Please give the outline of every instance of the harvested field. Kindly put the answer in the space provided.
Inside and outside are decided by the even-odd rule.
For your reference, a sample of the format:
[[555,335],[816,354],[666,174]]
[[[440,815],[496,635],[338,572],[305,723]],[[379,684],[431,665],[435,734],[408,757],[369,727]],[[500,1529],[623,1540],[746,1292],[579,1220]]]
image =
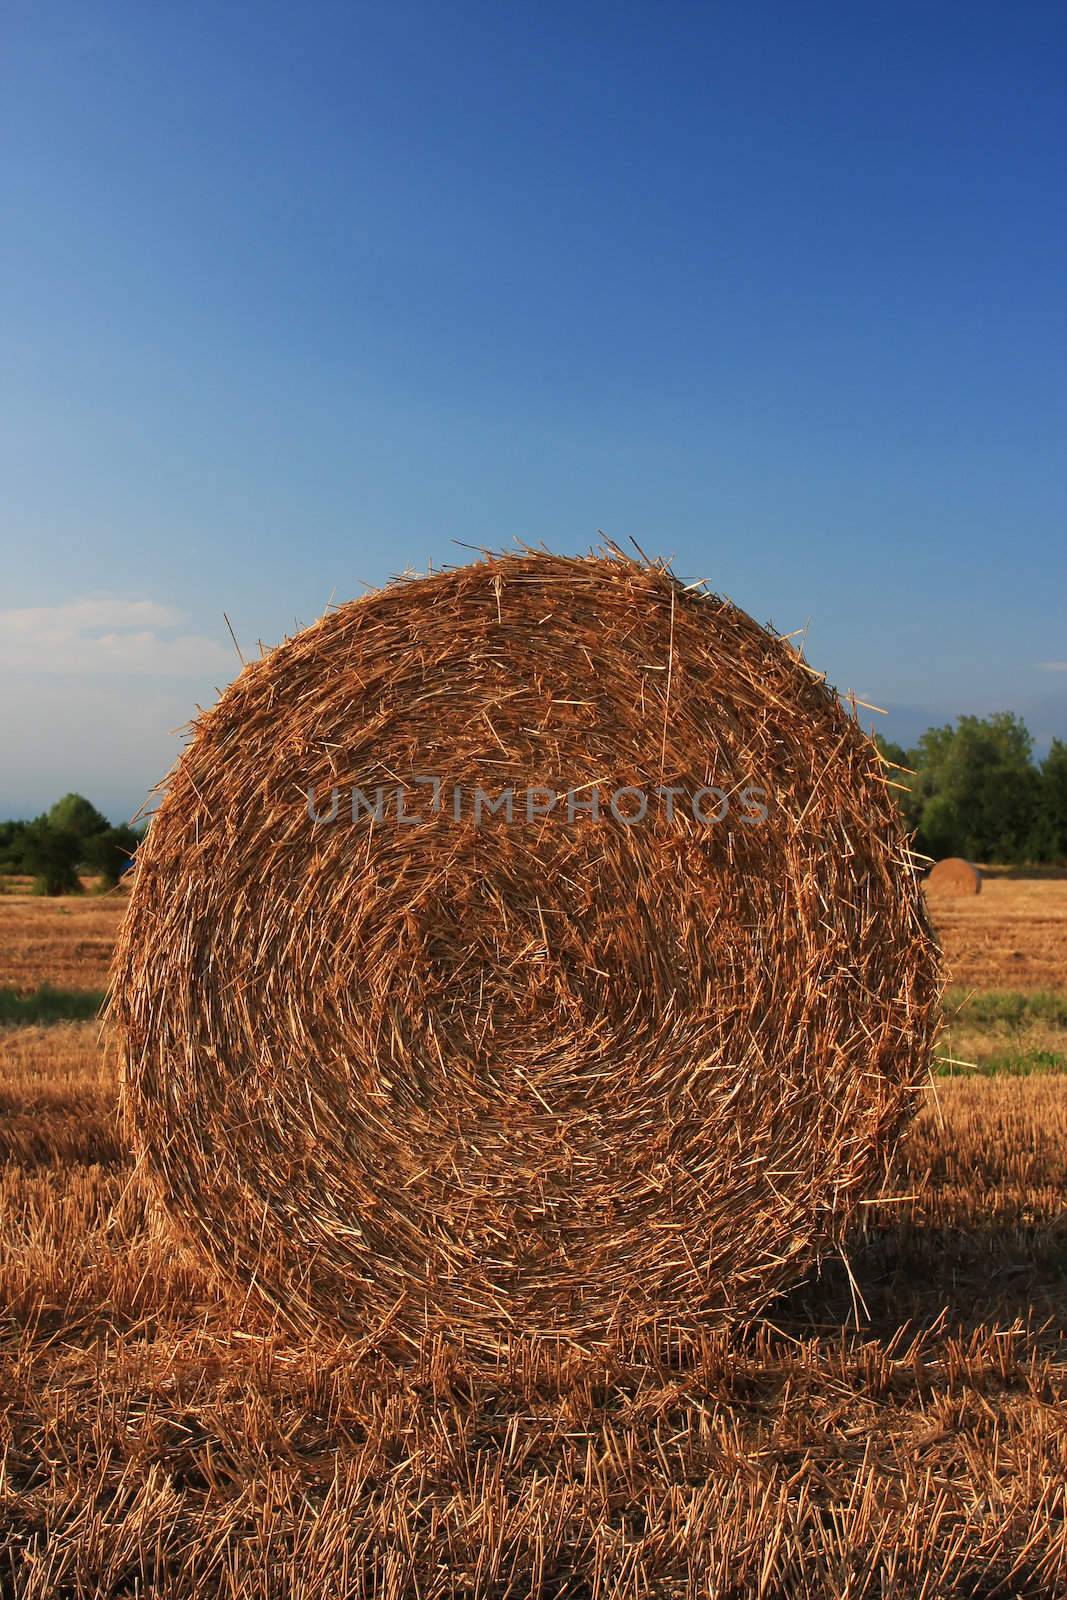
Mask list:
[[1051,1595],[1066,1574],[1067,1391],[1066,1076],[945,1081],[910,1133],[898,1204],[872,1207],[849,1252],[869,1312],[856,1332],[847,1275],[832,1267],[738,1340],[712,1336],[680,1360],[601,1371],[576,1356],[503,1358],[495,1375],[466,1373],[461,1357],[428,1350],[413,1370],[395,1370],[346,1342],[295,1343],[270,1330],[253,1307],[233,1304],[153,1231],[116,1135],[114,1084],[89,1025],[8,1031],[0,1044],[0,1081],[7,1132],[0,1188],[0,1285],[5,1466],[1,1507],[7,1592],[28,1596],[211,1595],[606,1595],[693,1594],[728,1579],[730,1595],[915,1595],[924,1576],[938,1595],[966,1594],[1002,1578],[1011,1594]]
[[1037,1069],[1067,1071],[1067,996],[1037,991],[981,992],[952,990],[946,997],[944,1030],[939,1043],[937,1070],[943,1074],[966,1075],[969,1071],[1023,1073]]
[[[950,982],[964,989],[1067,991],[1067,877],[1016,877],[986,872],[981,895],[933,903],[929,909],[943,948]],[[129,897],[120,894],[49,899],[10,894],[0,896],[0,986],[27,991],[42,984],[100,992],[106,987],[112,949]]]
[[1042,990],[1067,991],[1067,878],[1021,877],[985,875],[981,895],[958,898],[930,896],[929,910],[943,948],[950,983],[966,989]]
[[50,898],[9,894],[0,897],[0,987],[26,992],[47,984],[57,989],[79,989],[101,992],[105,989],[113,947],[129,897],[124,892]]
[[[906,1138],[895,1203],[868,1207],[847,1251],[866,1309],[856,1304],[845,1268],[832,1264],[741,1336],[714,1336],[660,1364],[597,1366],[569,1352],[503,1355],[495,1375],[466,1369],[461,1356],[429,1348],[411,1369],[396,1369],[347,1340],[288,1338],[251,1305],[227,1299],[196,1262],[179,1259],[151,1223],[117,1129],[114,1063],[105,1059],[94,1022],[0,1029],[0,1387],[3,1391],[0,1496],[0,1592],[23,1600],[288,1596],[296,1600],[428,1597],[761,1596],[765,1600],[1059,1595],[1067,1582],[1067,1074],[941,1080]],[[1067,998],[1011,995],[971,999],[954,1025],[977,1062],[1015,1048],[1056,1050],[1067,1032]]]

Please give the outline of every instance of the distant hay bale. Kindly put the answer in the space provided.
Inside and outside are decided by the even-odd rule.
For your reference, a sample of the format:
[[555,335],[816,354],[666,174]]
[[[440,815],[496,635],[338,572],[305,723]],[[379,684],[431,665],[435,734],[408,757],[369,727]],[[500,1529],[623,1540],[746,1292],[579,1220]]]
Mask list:
[[945,858],[933,866],[926,879],[927,888],[937,894],[962,896],[980,894],[982,882],[981,873],[974,865],[962,858]]
[[612,551],[580,560],[524,552],[397,584],[339,608],[248,667],[196,724],[143,845],[114,971],[112,1006],[124,1039],[123,1109],[140,1159],[168,1213],[230,1279],[256,1288],[298,1326],[326,1317],[398,1348],[442,1330],[489,1354],[517,1334],[569,1339],[586,1348],[746,1318],[837,1246],[858,1202],[877,1192],[925,1071],[939,982],[936,957],[897,811],[870,739],[792,648],[731,604]]

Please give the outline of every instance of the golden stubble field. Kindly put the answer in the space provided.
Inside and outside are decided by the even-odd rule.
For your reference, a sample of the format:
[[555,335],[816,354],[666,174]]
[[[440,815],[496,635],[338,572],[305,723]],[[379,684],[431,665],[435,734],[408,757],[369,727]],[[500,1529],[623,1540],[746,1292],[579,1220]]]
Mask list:
[[[980,896],[967,898],[936,896],[931,902],[952,986],[968,989],[1052,990],[1067,993],[1067,877],[1018,878],[995,873],[986,878]],[[42,984],[99,991],[105,988],[111,953],[126,902],[123,891],[108,894],[44,899],[25,893],[0,894],[0,985],[29,990]]]
[[[841,1264],[833,1262],[756,1325],[655,1362],[515,1352],[492,1374],[474,1372],[458,1349],[431,1348],[405,1370],[329,1333],[299,1343],[268,1324],[258,1307],[228,1298],[147,1212],[116,1121],[115,1064],[92,1021],[0,1029],[0,1394],[0,1594],[25,1597],[242,1596],[576,1596],[1059,1596],[1067,1583],[1067,1075],[940,1077],[905,1146],[892,1200],[869,1207],[848,1251],[861,1305]],[[934,905],[956,991],[1067,992],[1067,882],[990,879],[979,898]],[[0,896],[0,989],[101,990],[123,902],[119,895],[56,902]],[[1062,1051],[1067,1027],[1048,1011],[1020,1026],[995,1019],[954,1026],[951,1053],[974,1060],[1005,1047]]]

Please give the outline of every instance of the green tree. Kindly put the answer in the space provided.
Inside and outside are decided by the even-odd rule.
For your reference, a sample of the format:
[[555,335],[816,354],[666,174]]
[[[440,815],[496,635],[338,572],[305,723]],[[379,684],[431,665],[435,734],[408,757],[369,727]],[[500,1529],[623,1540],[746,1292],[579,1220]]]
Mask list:
[[923,801],[918,785],[915,753],[908,751],[898,743],[875,734],[875,743],[886,764],[886,777],[893,786],[893,795],[904,817],[905,823],[911,832],[916,832],[920,824]]
[[29,870],[25,858],[25,835],[28,824],[23,821],[0,822],[0,872],[19,873]]
[[1037,811],[1039,777],[1032,760],[1033,740],[1023,719],[1007,710],[990,717],[960,717],[955,725],[926,729],[915,750],[916,792],[920,800],[919,846],[933,855],[962,855],[976,861],[1018,861],[1024,859],[1031,845]]
[[907,768],[909,764],[907,751],[900,744],[885,738],[881,735],[876,733],[875,738],[876,745],[887,764],[899,768]]
[[77,869],[83,848],[83,841],[73,832],[51,826],[46,817],[41,817],[26,826],[24,838],[24,857],[26,868],[35,875],[38,891],[51,896],[79,892],[81,887]]
[[967,853],[964,832],[953,800],[947,794],[935,793],[926,798],[922,805],[918,821],[918,833],[923,851],[936,859]]
[[1067,742],[1055,738],[1039,770],[1036,811],[1031,852],[1037,860],[1062,860],[1067,857]]
[[140,834],[127,823],[95,834],[83,843],[83,860],[85,865],[99,873],[105,884],[114,886],[129,863],[140,841]]
[[46,815],[46,821],[53,829],[71,833],[80,838],[87,839],[103,833],[110,827],[109,821],[85,797],[73,792],[67,794],[54,804]]

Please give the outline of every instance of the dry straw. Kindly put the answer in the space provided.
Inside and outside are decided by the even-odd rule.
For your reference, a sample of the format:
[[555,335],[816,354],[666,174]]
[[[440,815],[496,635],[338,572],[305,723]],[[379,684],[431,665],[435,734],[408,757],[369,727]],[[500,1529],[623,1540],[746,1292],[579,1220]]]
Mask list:
[[[582,560],[524,551],[394,585],[337,609],[245,670],[196,725],[144,843],[114,971],[113,1010],[125,1037],[124,1110],[143,1164],[173,1221],[231,1278],[268,1296],[290,1321],[337,1320],[386,1346],[443,1330],[488,1353],[526,1333],[593,1347],[746,1318],[838,1245],[857,1204],[882,1188],[895,1136],[913,1109],[926,1067],[938,984],[936,959],[905,838],[873,744],[796,650],[728,602],[613,548]],[[673,813],[656,797],[640,825],[582,813],[453,815],[451,789],[609,793],[626,784],[649,795],[679,789]],[[414,825],[348,805],[352,791],[411,785]],[[721,823],[697,820],[688,797],[715,784],[732,802]],[[766,820],[738,802],[747,785],[766,791]],[[343,799],[336,822],[313,822],[306,795],[323,815],[336,788]],[[414,779],[441,777],[442,805]]]
[[943,858],[934,865],[927,876],[926,883],[928,890],[949,895],[975,895],[981,892],[982,879],[979,870],[964,858]]

